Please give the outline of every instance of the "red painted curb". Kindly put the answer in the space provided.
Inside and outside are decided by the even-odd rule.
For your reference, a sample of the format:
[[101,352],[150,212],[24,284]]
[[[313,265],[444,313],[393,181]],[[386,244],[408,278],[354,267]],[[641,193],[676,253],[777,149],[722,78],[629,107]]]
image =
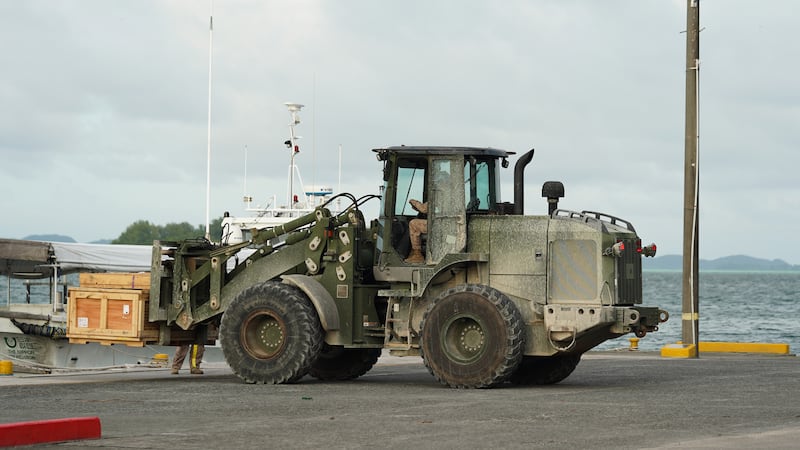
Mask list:
[[29,445],[50,442],[59,442],[88,439],[98,439],[102,436],[99,417],[84,417],[82,418],[71,418],[0,424],[0,446],[8,446]]

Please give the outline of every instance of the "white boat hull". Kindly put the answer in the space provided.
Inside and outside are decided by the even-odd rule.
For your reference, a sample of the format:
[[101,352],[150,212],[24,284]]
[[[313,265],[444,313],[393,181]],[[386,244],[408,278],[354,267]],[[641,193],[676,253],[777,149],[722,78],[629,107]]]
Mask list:
[[[166,354],[170,362],[176,347],[168,346],[155,346],[133,347],[122,345],[104,345],[96,343],[72,344],[66,339],[56,339],[19,333],[0,331],[0,360],[10,360],[13,364],[15,372],[26,372],[43,373],[66,372],[74,370],[101,370],[133,365],[149,366],[163,364],[163,360],[153,360],[156,354]],[[220,346],[207,346],[203,362],[225,362]]]

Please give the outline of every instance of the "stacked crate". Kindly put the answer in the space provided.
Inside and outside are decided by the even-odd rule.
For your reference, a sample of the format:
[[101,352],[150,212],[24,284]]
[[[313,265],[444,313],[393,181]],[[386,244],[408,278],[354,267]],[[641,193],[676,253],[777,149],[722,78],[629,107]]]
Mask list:
[[67,336],[71,343],[80,343],[97,342],[108,345],[115,344],[123,344],[131,346],[138,346],[157,341],[159,336],[159,324],[147,321],[150,284],[150,273],[86,273],[80,275],[80,286],[69,290]]

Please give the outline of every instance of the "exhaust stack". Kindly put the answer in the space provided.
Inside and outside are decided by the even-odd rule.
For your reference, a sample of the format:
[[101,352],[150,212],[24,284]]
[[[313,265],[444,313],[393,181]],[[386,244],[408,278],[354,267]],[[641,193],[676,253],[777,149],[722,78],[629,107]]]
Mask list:
[[522,215],[524,210],[524,172],[525,168],[531,161],[533,157],[535,148],[531,150],[521,156],[515,164],[514,173],[514,198],[513,215]]

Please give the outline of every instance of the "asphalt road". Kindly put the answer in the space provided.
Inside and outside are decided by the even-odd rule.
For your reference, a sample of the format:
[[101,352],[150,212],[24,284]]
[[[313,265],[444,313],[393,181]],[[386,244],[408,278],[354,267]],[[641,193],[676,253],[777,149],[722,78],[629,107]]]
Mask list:
[[568,449],[593,448],[637,449],[646,448],[796,448],[800,439],[800,360],[793,356],[781,356],[704,354],[700,359],[664,359],[655,354],[627,352],[586,354],[574,373],[559,385],[536,387],[503,386],[486,390],[455,390],[439,385],[418,359],[383,357],[369,374],[349,382],[319,382],[308,377],[293,385],[245,385],[224,366],[207,367],[205,376],[169,375],[167,369],[96,375],[29,377],[21,375],[0,378],[0,423],[73,417],[99,416],[102,428],[102,439],[42,445],[33,448],[218,448],[235,449],[258,448],[551,448]]

